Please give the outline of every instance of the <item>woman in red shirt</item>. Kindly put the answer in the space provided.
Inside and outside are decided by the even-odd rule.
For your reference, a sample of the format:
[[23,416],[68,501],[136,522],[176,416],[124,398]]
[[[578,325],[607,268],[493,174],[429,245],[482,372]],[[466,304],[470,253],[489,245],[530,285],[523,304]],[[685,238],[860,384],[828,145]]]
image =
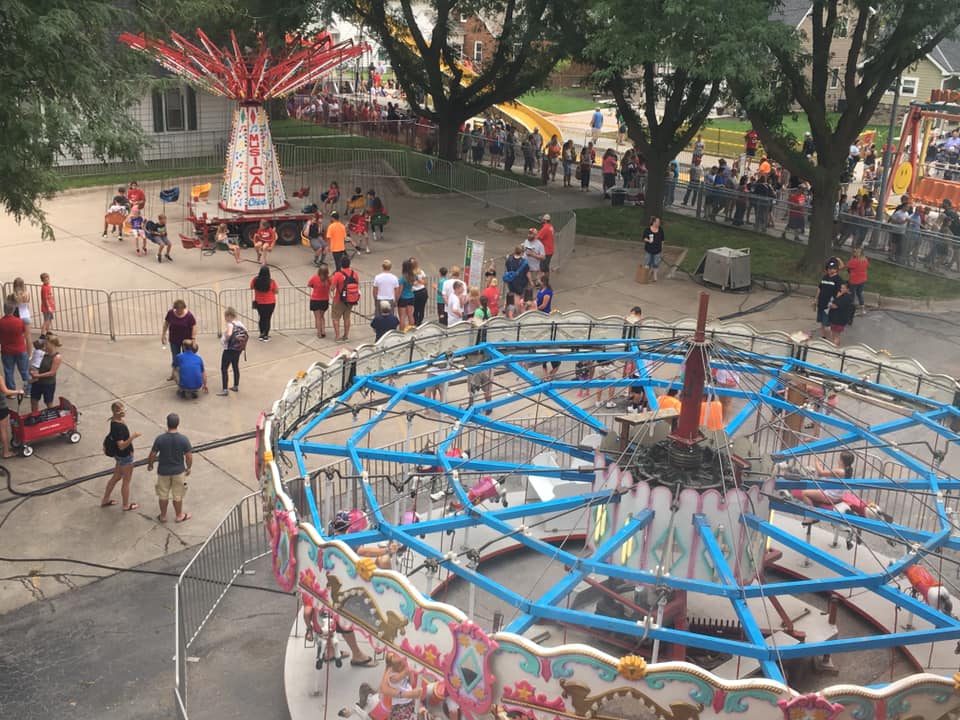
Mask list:
[[315,318],[317,334],[318,338],[325,338],[325,314],[329,307],[330,283],[329,268],[325,263],[321,263],[318,267],[317,273],[309,279],[307,284],[311,289],[309,307]]
[[260,267],[259,274],[250,281],[250,288],[254,290],[254,296],[253,307],[258,311],[259,340],[263,342],[269,342],[269,336],[272,316],[276,303],[277,283],[271,279],[269,268],[266,264]]
[[261,258],[265,263],[267,256],[275,246],[277,239],[276,231],[272,228],[267,220],[261,220],[259,228],[254,235],[254,248],[257,253],[257,263],[261,262]]
[[849,288],[860,308],[861,315],[865,313],[863,289],[867,280],[867,274],[869,263],[869,259],[865,256],[861,247],[855,247],[852,252],[852,256],[847,264],[849,275]]

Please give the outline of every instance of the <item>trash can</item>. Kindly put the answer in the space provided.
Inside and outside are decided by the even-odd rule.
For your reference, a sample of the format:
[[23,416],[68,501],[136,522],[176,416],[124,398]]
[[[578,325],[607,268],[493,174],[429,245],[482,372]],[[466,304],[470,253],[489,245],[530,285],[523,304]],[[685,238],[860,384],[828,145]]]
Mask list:
[[622,207],[625,205],[625,201],[627,194],[625,189],[621,188],[614,188],[611,192],[611,203],[613,207]]

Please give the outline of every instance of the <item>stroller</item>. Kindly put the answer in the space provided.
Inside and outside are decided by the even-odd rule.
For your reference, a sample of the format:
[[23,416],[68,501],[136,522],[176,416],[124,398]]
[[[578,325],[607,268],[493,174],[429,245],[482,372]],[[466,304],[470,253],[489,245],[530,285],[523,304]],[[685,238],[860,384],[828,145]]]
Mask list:
[[22,414],[18,412],[10,411],[11,433],[11,447],[18,450],[25,457],[31,456],[34,451],[30,443],[57,435],[65,437],[74,445],[81,440],[81,433],[76,429],[80,413],[74,404],[62,396],[59,399],[59,407],[46,408],[36,413]]

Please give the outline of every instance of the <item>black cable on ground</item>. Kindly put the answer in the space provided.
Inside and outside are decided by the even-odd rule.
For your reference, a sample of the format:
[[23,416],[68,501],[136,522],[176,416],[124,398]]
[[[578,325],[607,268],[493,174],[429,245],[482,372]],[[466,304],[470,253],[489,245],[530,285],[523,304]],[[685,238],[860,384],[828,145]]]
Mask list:
[[[116,573],[128,573],[179,578],[181,573],[170,571],[150,570],[139,568],[127,568],[68,558],[55,557],[37,558],[12,558],[0,556],[0,562],[17,563],[32,563],[36,564],[58,562],[79,565],[108,571]],[[232,582],[231,587],[263,591],[278,594],[293,596],[294,592],[287,592],[276,588],[255,586]],[[0,577],[0,581],[12,581],[33,576],[29,573],[23,576]],[[71,575],[75,573],[48,573],[52,575]],[[84,576],[105,579],[110,576]]]
[[[39,489],[21,493],[12,486],[12,475],[7,471],[6,485],[7,489],[13,497],[0,500],[0,504],[12,502],[17,498],[29,498],[50,495],[90,480],[110,476],[115,469],[109,468],[65,481]],[[199,453],[252,439],[256,436],[256,431],[250,431],[234,435],[193,446],[193,452]],[[142,459],[134,463],[135,467],[147,465],[147,459]]]

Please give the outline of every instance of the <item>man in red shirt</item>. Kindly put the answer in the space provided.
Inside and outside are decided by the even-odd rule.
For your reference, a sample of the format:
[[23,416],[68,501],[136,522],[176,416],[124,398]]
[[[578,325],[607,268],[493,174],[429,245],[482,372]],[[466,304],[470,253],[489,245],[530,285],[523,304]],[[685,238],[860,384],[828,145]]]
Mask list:
[[139,188],[137,181],[130,181],[127,193],[127,198],[131,206],[139,206],[142,211],[145,206],[145,194],[143,190]]
[[25,335],[25,326],[23,321],[15,315],[16,305],[6,301],[3,306],[3,315],[0,319],[0,357],[2,361],[5,386],[13,391],[15,387],[15,371],[19,370],[24,390],[28,389],[30,384],[29,363]]
[[[349,256],[344,256],[341,261],[340,267],[331,278],[330,291],[334,334],[338,341],[345,341],[349,340],[352,307],[356,304],[356,300],[351,300],[351,297],[359,298],[359,278],[356,272],[350,269],[351,262]],[[343,321],[344,331],[341,337],[339,329],[341,319]],[[348,283],[353,287],[349,289],[346,287]]]
[[536,237],[542,244],[544,248],[544,258],[540,261],[541,277],[550,273],[551,269],[551,262],[555,249],[555,231],[549,214],[544,214],[541,218],[542,225]]

